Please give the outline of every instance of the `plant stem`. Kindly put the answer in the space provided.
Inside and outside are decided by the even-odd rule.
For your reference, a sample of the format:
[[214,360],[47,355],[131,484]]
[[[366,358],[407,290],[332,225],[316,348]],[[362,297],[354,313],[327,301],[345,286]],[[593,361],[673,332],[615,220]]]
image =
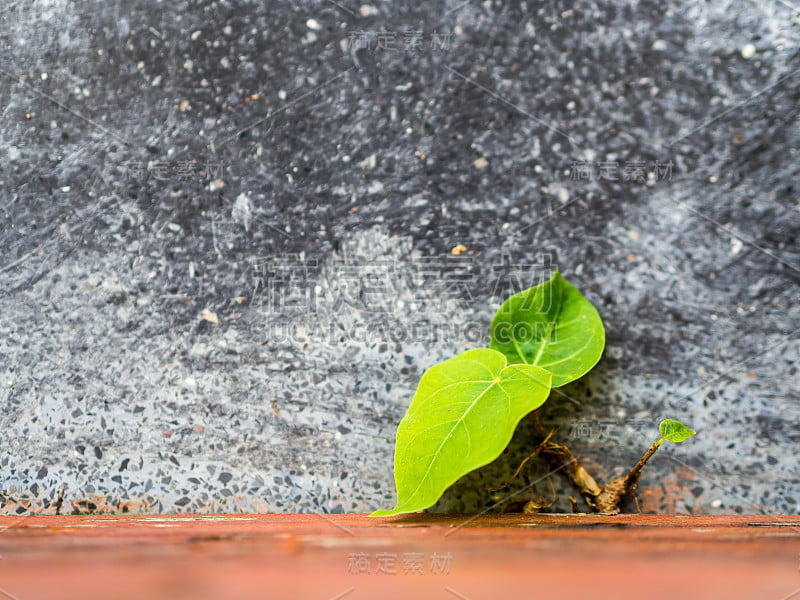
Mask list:
[[641,471],[644,466],[662,444],[665,440],[662,438],[652,444],[648,450],[631,470],[624,476],[613,479],[604,486],[601,493],[597,498],[597,507],[599,512],[605,514],[618,514],[621,510],[622,501],[635,490],[641,476]]
[[629,472],[625,479],[626,488],[630,489],[637,484],[641,475],[641,470],[665,440],[660,439],[654,443],[653,443],[647,451],[637,463]]

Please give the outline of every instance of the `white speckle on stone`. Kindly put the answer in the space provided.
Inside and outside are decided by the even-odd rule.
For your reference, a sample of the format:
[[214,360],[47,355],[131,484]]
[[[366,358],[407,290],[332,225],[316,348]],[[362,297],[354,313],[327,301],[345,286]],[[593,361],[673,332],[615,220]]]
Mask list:
[[720,508],[722,505],[722,501],[718,499],[711,501],[711,507],[714,508]]
[[301,42],[305,45],[309,45],[317,40],[317,36],[314,32],[310,31],[302,38]]
[[283,101],[286,100],[287,96],[287,95],[286,91],[281,89],[282,90],[279,90],[277,95],[278,95],[279,100]]
[[315,19],[313,18],[309,18],[306,22],[305,24],[308,29],[313,30],[315,31],[320,29],[321,27],[320,23]]
[[226,25],[223,29],[223,34],[228,36],[232,34],[232,28],[230,25]]
[[359,161],[359,166],[364,170],[371,170],[375,168],[377,164],[377,158],[375,152],[360,162]]
[[359,13],[363,16],[368,16],[373,15],[378,13],[377,9],[373,6],[364,4],[366,5],[361,5],[359,9]]
[[219,324],[219,318],[217,314],[208,308],[204,308],[200,315],[201,319],[207,322],[214,324]]
[[157,75],[151,82],[151,87],[156,87],[160,85],[162,79],[161,75]]
[[8,159],[12,161],[17,160],[20,156],[20,151],[14,146],[10,146],[7,148],[8,158]]
[[208,187],[209,191],[213,192],[221,190],[225,187],[225,182],[220,179],[214,179],[209,183]]
[[63,186],[61,189],[62,192],[69,192],[71,189],[71,187],[69,186]]
[[236,199],[232,209],[232,216],[234,220],[242,224],[242,225],[248,233],[249,231],[252,215],[252,203],[249,197],[246,193],[240,193]]
[[192,32],[191,37],[192,40],[196,40],[202,35],[202,31],[198,30]]
[[199,343],[195,343],[189,350],[190,355],[198,357],[203,357],[207,356],[210,352],[210,348],[207,344]]
[[43,72],[42,74],[41,72],[40,78],[44,81],[46,81],[48,78],[48,74]]
[[736,238],[731,238],[731,254],[736,255],[741,252],[743,247],[743,243],[740,239]]
[[171,231],[174,232],[178,232],[181,230],[181,226],[179,224],[172,222],[171,222],[167,224],[167,228]]
[[752,44],[746,44],[741,50],[741,56],[745,59],[749,59],[753,57],[756,53],[756,47]]
[[654,41],[652,45],[652,49],[656,51],[665,51],[667,48],[667,42],[663,40],[659,39],[658,39]]
[[569,201],[569,190],[565,187],[552,183],[545,188],[548,193],[556,197],[562,204]]

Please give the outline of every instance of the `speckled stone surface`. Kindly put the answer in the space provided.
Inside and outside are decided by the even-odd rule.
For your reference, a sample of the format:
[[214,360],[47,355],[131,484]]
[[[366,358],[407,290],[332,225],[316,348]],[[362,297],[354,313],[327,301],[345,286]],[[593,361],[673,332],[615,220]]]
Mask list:
[[[448,0],[426,3],[191,0],[18,0],[0,5],[0,306],[0,507],[4,513],[53,513],[63,489],[62,512],[361,512],[392,505],[393,432],[425,367],[486,341],[488,324],[501,299],[559,269],[594,301],[607,324],[608,348],[598,368],[550,400],[543,418],[603,482],[632,465],[649,444],[661,417],[677,417],[699,431],[697,438],[656,454],[640,484],[642,511],[797,513],[800,488],[796,457],[800,435],[800,245],[800,11],[789,2],[467,2]],[[475,512],[506,498],[483,490],[503,483],[532,446],[530,430],[523,424],[504,456],[455,485],[435,509]],[[569,510],[569,490],[556,475],[556,510]],[[545,479],[515,498],[553,494]],[[541,464],[526,473],[532,482],[545,474]]]

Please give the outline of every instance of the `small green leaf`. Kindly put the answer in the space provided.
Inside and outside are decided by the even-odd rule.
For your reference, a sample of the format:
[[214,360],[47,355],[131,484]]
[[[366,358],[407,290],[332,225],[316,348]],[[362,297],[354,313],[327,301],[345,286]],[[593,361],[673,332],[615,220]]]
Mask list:
[[602,321],[595,307],[572,285],[556,272],[551,280],[510,297],[500,308],[492,321],[490,333],[490,347],[503,353],[511,364],[520,363],[538,366],[552,372],[552,387],[560,387],[584,375],[597,363],[601,356],[605,343],[605,335]]
[[662,440],[677,443],[683,442],[696,434],[696,432],[676,420],[670,419],[665,419],[659,424],[659,429]]
[[518,423],[526,414],[542,405],[550,393],[551,374],[543,369],[528,365],[507,365],[507,358],[497,351],[485,347],[468,351],[434,366],[424,373],[408,410],[398,427],[395,454],[395,478],[398,500],[394,509],[376,511],[371,516],[389,516],[423,510],[434,504],[447,488],[467,473],[496,459],[507,446]]

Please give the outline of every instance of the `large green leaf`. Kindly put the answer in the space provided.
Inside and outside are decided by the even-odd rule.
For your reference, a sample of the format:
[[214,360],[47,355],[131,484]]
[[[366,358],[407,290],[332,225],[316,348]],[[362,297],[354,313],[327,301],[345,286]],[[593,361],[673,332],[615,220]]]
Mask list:
[[504,354],[488,348],[481,348],[468,351],[434,366],[424,373],[408,410],[398,427],[395,454],[395,478],[398,500],[394,509],[376,511],[372,516],[386,516],[419,511],[432,506],[447,488],[465,474],[492,461],[499,456],[508,444],[517,425],[523,416],[542,405],[548,397],[551,380],[550,373],[538,367],[527,365],[508,365]]
[[492,321],[490,333],[490,347],[503,353],[511,364],[520,363],[538,366],[552,372],[552,387],[560,387],[580,377],[589,371],[599,360],[605,344],[605,335],[602,321],[595,307],[572,285],[556,272],[551,280],[510,297],[501,307]]

